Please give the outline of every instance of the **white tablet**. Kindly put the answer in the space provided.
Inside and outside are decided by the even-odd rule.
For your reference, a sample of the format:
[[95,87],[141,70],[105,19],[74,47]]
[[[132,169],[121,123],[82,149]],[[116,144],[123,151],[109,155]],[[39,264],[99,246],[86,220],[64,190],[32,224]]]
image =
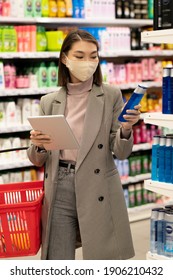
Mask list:
[[46,115],[42,116],[32,116],[28,117],[28,121],[29,121],[33,129],[36,130],[40,131],[45,134],[49,135],[53,139],[52,143],[44,145],[47,150],[53,150],[74,149],[79,149],[79,144],[72,131],[64,115]]

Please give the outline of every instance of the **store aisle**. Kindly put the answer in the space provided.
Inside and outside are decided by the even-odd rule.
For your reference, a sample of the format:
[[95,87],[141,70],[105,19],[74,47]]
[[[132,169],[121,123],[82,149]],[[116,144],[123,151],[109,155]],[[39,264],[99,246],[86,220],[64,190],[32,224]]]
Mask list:
[[[141,221],[130,223],[131,228],[134,245],[135,253],[135,257],[131,259],[133,260],[146,260],[146,253],[148,252],[149,248],[149,244],[150,226],[150,221],[149,219]],[[76,259],[81,260],[82,258],[82,252],[81,248],[80,248],[76,250]]]

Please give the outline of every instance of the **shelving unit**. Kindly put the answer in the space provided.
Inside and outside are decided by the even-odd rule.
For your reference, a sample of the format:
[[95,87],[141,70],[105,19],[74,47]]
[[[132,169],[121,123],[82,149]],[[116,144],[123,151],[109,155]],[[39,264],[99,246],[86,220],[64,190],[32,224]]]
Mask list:
[[[168,29],[164,30],[159,30],[147,32],[142,32],[141,36],[141,40],[144,42],[151,43],[173,43],[173,29]],[[169,128],[173,128],[173,115],[168,115],[160,113],[152,113],[144,115],[144,122]],[[173,198],[173,184],[149,180],[145,180],[144,183],[144,187],[149,190],[169,197]],[[147,259],[158,260],[168,260],[173,259],[173,258],[169,258],[161,255],[153,254],[149,251],[146,256]]]
[[156,113],[149,113],[143,114],[145,124],[146,123],[152,124],[156,125],[169,128],[172,129],[173,127],[173,115],[169,114],[163,114],[160,112]]
[[165,30],[148,31],[146,31],[141,33],[141,41],[147,43],[157,43],[159,44],[164,43],[168,43],[173,44],[173,29],[167,29]]
[[150,26],[153,24],[153,20],[147,19],[140,19],[142,20],[134,19],[114,19],[104,18],[96,19],[90,18],[92,19],[76,18],[50,18],[43,17],[35,18],[23,17],[25,18],[11,17],[0,17],[0,24],[3,23],[8,24],[6,23],[15,24],[19,23],[26,24],[46,24],[67,25],[94,26],[103,26],[107,25],[112,26],[127,26],[131,27],[138,26],[140,27],[145,26]]

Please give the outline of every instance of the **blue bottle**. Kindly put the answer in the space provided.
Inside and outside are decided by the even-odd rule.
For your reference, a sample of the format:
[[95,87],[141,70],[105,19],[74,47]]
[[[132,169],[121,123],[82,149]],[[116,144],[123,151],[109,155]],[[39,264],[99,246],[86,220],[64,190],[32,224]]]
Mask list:
[[73,5],[73,18],[80,18],[80,9],[79,0],[74,0],[72,1]]
[[157,229],[157,254],[162,255],[164,254],[164,240],[165,224],[165,209],[161,209],[159,210],[158,211]]
[[161,136],[160,139],[160,144],[158,150],[158,157],[159,155],[158,162],[158,180],[161,182],[165,182],[165,150],[166,138],[165,136]]
[[134,110],[134,106],[138,105],[140,102],[145,93],[147,88],[142,86],[138,85],[139,86],[135,89],[130,98],[124,107],[121,113],[118,118],[119,121],[122,122],[126,122],[126,121],[123,116],[123,115],[127,114],[126,111],[127,110]]
[[166,137],[165,153],[165,182],[167,183],[171,183],[172,177],[172,139],[168,137]]
[[162,85],[162,113],[165,114],[171,114],[171,101],[172,97],[171,99],[170,82],[170,68],[166,67],[167,68],[163,68],[163,72]]
[[159,210],[163,208],[153,208],[151,213],[150,224],[150,252],[153,253],[157,253],[157,223]]
[[151,160],[152,164],[151,175],[151,179],[154,181],[158,181],[158,151],[160,140],[160,136],[155,136],[153,137],[152,152],[152,162]]
[[171,101],[171,114],[173,114],[173,68],[171,68],[170,71],[170,87]]

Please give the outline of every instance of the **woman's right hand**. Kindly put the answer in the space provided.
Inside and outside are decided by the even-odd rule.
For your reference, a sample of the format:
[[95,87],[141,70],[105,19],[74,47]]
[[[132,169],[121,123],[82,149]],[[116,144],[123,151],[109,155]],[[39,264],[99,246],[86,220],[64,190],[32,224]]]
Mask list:
[[50,144],[52,141],[49,135],[44,134],[40,131],[36,130],[31,130],[30,133],[30,137],[31,143],[40,148],[44,148],[44,144]]

